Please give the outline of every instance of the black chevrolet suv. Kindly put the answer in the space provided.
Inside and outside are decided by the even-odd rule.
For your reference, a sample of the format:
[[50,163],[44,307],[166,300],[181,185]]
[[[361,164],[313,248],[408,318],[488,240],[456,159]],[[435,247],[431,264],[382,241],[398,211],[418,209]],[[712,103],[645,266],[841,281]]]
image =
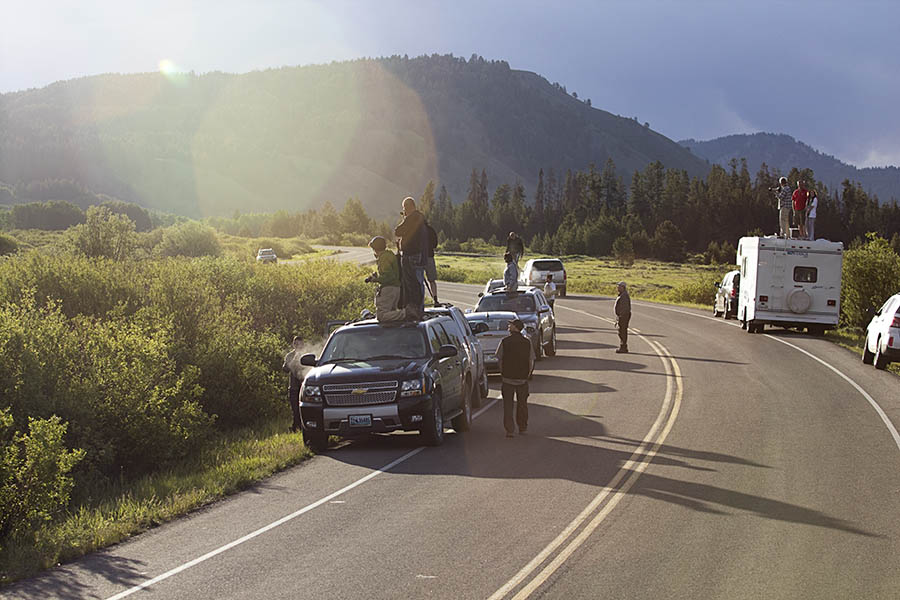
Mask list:
[[384,433],[398,430],[419,431],[426,445],[440,445],[443,441],[445,424],[449,419],[457,432],[469,430],[472,417],[472,386],[460,357],[466,350],[459,346],[458,337],[449,335],[448,331],[455,326],[451,317],[443,315],[427,315],[422,321],[389,323],[366,320],[350,323],[340,327],[331,334],[319,358],[310,353],[301,357],[301,364],[312,367],[303,381],[300,405],[304,443],[315,451],[325,450],[329,436],[351,437],[371,433]]

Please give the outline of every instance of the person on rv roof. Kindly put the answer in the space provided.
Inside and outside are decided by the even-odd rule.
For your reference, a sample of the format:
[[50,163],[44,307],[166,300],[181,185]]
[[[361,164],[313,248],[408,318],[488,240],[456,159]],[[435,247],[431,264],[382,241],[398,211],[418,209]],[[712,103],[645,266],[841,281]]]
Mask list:
[[806,224],[807,238],[809,240],[815,240],[815,224],[817,204],[817,193],[814,189],[810,191],[810,197],[807,204]]
[[518,268],[511,253],[507,252],[504,255],[504,259],[507,264],[505,269],[503,278],[507,293],[514,296],[516,294],[518,286]]
[[792,199],[794,222],[799,229],[799,235],[800,239],[806,239],[806,206],[809,195],[806,185],[806,181],[802,179],[797,181],[797,189],[792,192]]
[[779,215],[780,237],[789,237],[790,231],[790,212],[792,208],[792,192],[786,177],[782,176],[779,180],[779,186],[775,193]]

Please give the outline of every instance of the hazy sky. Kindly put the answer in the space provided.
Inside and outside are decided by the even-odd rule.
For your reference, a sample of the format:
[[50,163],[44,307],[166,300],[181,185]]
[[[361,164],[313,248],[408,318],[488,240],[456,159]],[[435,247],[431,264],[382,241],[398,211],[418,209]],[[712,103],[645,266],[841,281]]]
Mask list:
[[729,134],[762,131],[785,133],[856,166],[900,165],[900,1],[808,0],[790,2],[713,0],[543,1],[398,1],[204,0],[200,1],[80,0],[76,1],[0,0],[4,23],[0,37],[0,93],[43,86],[55,81],[108,72],[145,72],[158,69],[160,61],[168,60],[184,70],[241,72],[270,67],[399,54],[454,54],[507,60],[512,68],[533,71],[591,100],[594,107],[650,123],[652,128],[674,139],[708,139]]

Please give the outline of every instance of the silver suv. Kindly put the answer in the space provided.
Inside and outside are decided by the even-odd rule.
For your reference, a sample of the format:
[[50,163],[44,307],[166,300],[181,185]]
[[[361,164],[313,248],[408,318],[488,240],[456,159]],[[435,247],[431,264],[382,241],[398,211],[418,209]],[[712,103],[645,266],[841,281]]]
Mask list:
[[527,335],[534,340],[535,359],[540,359],[543,353],[550,356],[556,355],[557,341],[555,318],[552,308],[541,290],[533,287],[519,287],[515,294],[509,294],[505,290],[492,292],[481,297],[475,310],[470,312],[482,312],[509,311],[514,312],[525,323]]

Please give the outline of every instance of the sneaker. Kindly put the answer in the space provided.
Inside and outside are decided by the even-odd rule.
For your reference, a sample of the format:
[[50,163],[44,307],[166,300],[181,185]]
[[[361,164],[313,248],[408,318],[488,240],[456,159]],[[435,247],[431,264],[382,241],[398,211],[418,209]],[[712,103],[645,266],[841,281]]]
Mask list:
[[515,434],[511,432],[507,432],[506,434],[506,438],[514,438],[515,436]]
[[527,427],[525,428],[520,428],[519,430],[519,434],[522,435],[526,434],[527,432]]
[[618,354],[627,353],[629,352],[627,348],[628,347],[620,347],[614,352]]

